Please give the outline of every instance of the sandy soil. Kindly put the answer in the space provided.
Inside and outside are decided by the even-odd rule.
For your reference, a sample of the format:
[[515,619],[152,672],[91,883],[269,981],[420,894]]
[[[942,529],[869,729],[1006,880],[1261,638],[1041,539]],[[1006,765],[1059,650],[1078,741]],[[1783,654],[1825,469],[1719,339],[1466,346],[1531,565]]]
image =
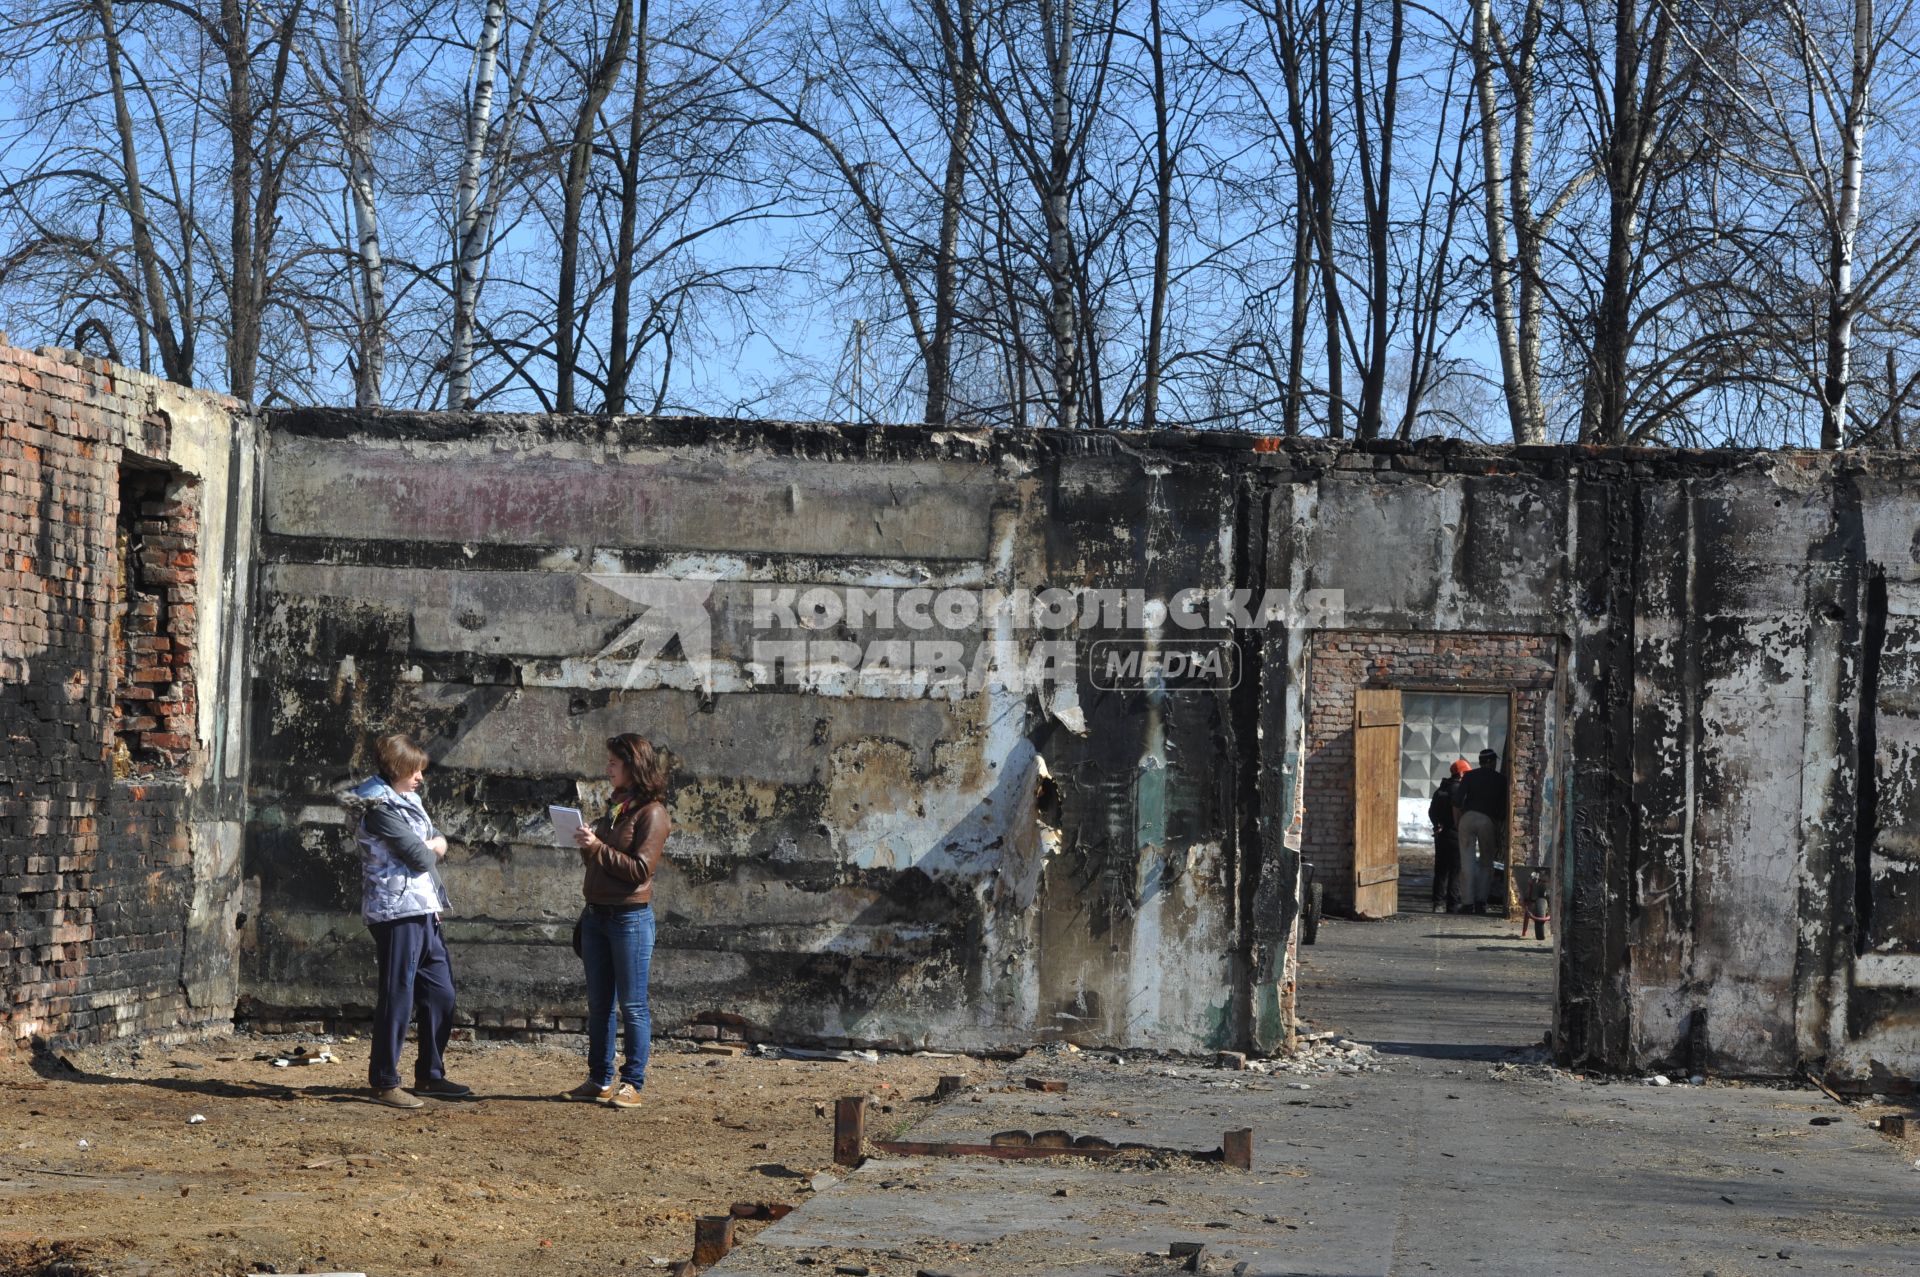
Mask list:
[[[1856,1105],[1856,1110],[1862,1119],[1882,1130],[1882,1138],[1897,1149],[1903,1158],[1920,1171],[1920,1097],[1910,1096],[1900,1097],[1874,1096]],[[1881,1119],[1896,1116],[1905,1118],[1905,1136],[1896,1137],[1879,1126]]]
[[[623,1111],[558,1098],[584,1077],[579,1051],[555,1047],[454,1043],[447,1071],[483,1098],[402,1112],[365,1101],[366,1042],[326,1042],[337,1063],[280,1069],[256,1057],[326,1040],[242,1037],[133,1054],[125,1047],[67,1055],[71,1068],[52,1061],[0,1064],[0,1277],[349,1271],[381,1274],[566,1274],[659,1268],[691,1254],[695,1215],[726,1213],[735,1202],[804,1203],[812,1175],[831,1166],[832,1101],[842,1095],[870,1094],[869,1132],[882,1138],[924,1116],[941,1073],[992,1081],[1001,1067],[970,1059],[883,1056],[877,1065],[701,1055],[689,1047],[657,1043],[643,1109]],[[742,1238],[764,1225],[742,1223]]]

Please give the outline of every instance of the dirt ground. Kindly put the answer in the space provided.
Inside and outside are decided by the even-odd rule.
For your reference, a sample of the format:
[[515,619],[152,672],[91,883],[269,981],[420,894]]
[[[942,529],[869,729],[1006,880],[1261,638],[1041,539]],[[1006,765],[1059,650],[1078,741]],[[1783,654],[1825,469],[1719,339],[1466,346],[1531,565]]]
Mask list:
[[[571,1274],[657,1268],[691,1255],[695,1216],[726,1213],[734,1203],[804,1203],[813,1175],[831,1166],[833,1100],[843,1095],[871,1095],[869,1134],[883,1138],[919,1120],[942,1073],[992,1083],[1002,1066],[963,1057],[882,1056],[879,1062],[822,1062],[696,1053],[691,1046],[657,1043],[642,1108],[628,1112],[559,1098],[584,1077],[579,1050],[528,1045],[454,1043],[447,1074],[476,1089],[478,1102],[431,1101],[423,1110],[391,1110],[365,1100],[366,1042],[240,1036],[176,1047],[72,1052],[64,1060],[0,1064],[0,1277],[346,1271],[376,1274]],[[290,1054],[300,1045],[333,1051],[335,1063],[278,1069],[257,1054]],[[765,1225],[742,1223],[739,1238]]]

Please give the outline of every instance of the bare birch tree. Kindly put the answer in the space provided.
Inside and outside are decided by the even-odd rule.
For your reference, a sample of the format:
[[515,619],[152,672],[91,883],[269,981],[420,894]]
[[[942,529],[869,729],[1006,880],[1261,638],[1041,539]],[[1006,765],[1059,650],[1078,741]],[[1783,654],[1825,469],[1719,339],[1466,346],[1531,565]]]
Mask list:
[[507,32],[507,0],[488,0],[475,54],[455,196],[453,234],[450,341],[447,365],[447,407],[458,410],[473,405],[474,318],[493,245],[493,225],[508,184],[517,124],[526,102],[530,75],[540,56],[542,29],[548,9],[545,0],[536,9],[509,80],[506,107],[496,123],[493,110]]
[[382,406],[387,312],[385,269],[382,255],[373,156],[373,119],[365,88],[359,28],[351,0],[333,0],[333,13],[340,123],[348,189],[353,210],[358,287],[356,297],[358,358],[354,366],[355,405],[364,408]]
[[1755,144],[1734,154],[1735,162],[1781,187],[1819,231],[1819,341],[1799,359],[1820,412],[1820,447],[1837,449],[1852,438],[1848,392],[1854,380],[1856,325],[1886,288],[1899,282],[1920,249],[1920,222],[1909,216],[1882,220],[1862,262],[1863,209],[1873,165],[1869,151],[1875,125],[1908,118],[1918,62],[1913,0],[1882,7],[1872,0],[1782,0],[1759,21],[1745,20],[1733,31],[1719,15],[1710,14],[1697,37],[1678,27],[1745,121]]

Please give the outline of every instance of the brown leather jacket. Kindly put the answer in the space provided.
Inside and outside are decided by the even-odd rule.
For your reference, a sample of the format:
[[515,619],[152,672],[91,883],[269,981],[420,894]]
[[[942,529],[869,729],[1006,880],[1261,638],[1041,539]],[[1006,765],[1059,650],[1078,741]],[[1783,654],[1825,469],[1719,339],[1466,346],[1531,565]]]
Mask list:
[[660,802],[643,803],[636,794],[624,790],[616,793],[610,810],[591,826],[599,843],[580,851],[585,868],[583,891],[587,903],[609,905],[637,905],[651,902],[654,879],[671,826],[666,807]]

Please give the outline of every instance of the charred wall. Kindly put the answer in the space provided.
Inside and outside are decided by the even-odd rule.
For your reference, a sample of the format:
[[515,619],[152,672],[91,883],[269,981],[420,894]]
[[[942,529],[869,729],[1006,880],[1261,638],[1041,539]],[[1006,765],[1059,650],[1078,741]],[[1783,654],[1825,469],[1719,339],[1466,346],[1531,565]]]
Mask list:
[[[1243,493],[1230,456],[1091,438],[676,421],[365,416],[314,412],[278,415],[269,449],[252,704],[255,744],[248,877],[262,905],[248,960],[248,1010],[271,1019],[365,1011],[372,951],[355,913],[355,851],[332,791],[368,768],[367,741],[386,729],[417,731],[434,756],[426,801],[455,844],[445,869],[464,1014],[484,1027],[578,1028],[580,972],[564,941],[578,906],[577,858],[545,844],[547,804],[601,805],[603,740],[618,730],[642,730],[672,751],[676,832],[657,896],[656,1022],[669,1031],[710,1025],[785,1040],[999,1048],[1046,1037],[1202,1049],[1237,1039],[1235,961],[1242,930],[1235,731],[1228,692],[1144,698],[1071,677],[1042,691],[985,684],[933,692],[823,676],[801,686],[766,677],[755,643],[952,642],[972,670],[996,642],[1025,658],[1038,635],[1003,617],[938,617],[932,631],[755,613],[756,600],[859,590],[1078,591],[1231,585]],[[701,668],[682,633],[639,670],[622,640],[649,609],[622,581],[715,581],[699,605],[712,660]]]
[[[267,452],[252,688],[252,798],[245,872],[259,905],[244,972],[249,1010],[270,1017],[364,1013],[372,954],[354,912],[354,848],[332,791],[367,768],[366,743],[384,729],[416,730],[434,753],[428,801],[455,843],[447,872],[466,1015],[498,1028],[577,1027],[578,971],[564,943],[578,892],[573,856],[544,844],[547,803],[598,804],[602,738],[632,727],[672,750],[677,830],[661,891],[660,1024],[790,1039],[997,1048],[1048,1037],[1189,1049],[1285,1046],[1292,1016],[1292,940],[1304,812],[1316,799],[1310,654],[1321,634],[1471,654],[1479,635],[1522,651],[1541,710],[1528,828],[1561,893],[1557,1033],[1567,1057],[1614,1068],[1673,1062],[1768,1074],[1826,1062],[1842,1077],[1914,1073],[1915,853],[1920,837],[1919,483],[1903,462],[1876,458],[1271,441],[1234,436],[1059,435],[664,420],[304,413],[276,415]],[[1226,643],[1235,653],[1230,683],[1152,691],[1102,685],[1084,655],[1113,632],[1085,608],[1058,634],[1082,655],[1073,677],[1048,689],[871,687],[859,676],[766,681],[756,641],[868,645],[875,632],[839,616],[755,616],[757,590],[949,589],[1145,595],[1236,589],[1289,602],[1269,615],[1123,631],[1128,641]],[[617,584],[625,578],[715,583],[699,603],[712,660],[700,665],[678,634],[638,671],[646,608]],[[1037,636],[984,616],[946,616],[931,632],[972,662],[998,642],[1024,653]]]
[[0,348],[0,818],[0,959],[7,996],[0,1008],[0,1050],[212,1027],[230,1022],[237,993],[240,840],[245,776],[240,701],[256,426],[235,404],[64,351]]
[[[403,727],[430,745],[429,803],[455,843],[447,874],[465,1014],[497,1028],[577,1028],[579,973],[565,943],[578,895],[574,858],[545,844],[545,806],[599,804],[602,738],[636,728],[666,744],[678,768],[657,984],[663,1028],[845,1042],[1002,1048],[1045,1038],[1189,1049],[1287,1043],[1300,843],[1316,780],[1311,651],[1329,633],[1451,650],[1497,635],[1557,664],[1532,821],[1561,893],[1556,1034],[1566,1057],[1613,1068],[1673,1063],[1753,1074],[1824,1067],[1840,1081],[1882,1085],[1920,1070],[1920,469],[1898,457],[1286,442],[1237,436],[1009,433],[662,420],[286,412],[259,429],[233,406],[61,352],[8,352],[1,376],[5,612],[0,614],[0,841],[8,1042],[217,1025],[235,1007],[267,1018],[364,1015],[372,970],[350,834],[333,792],[367,770],[370,738]],[[1285,598],[1271,615],[1118,624],[1121,638],[1159,657],[1182,643],[1230,647],[1233,677],[1217,684],[1110,686],[1085,654],[1115,636],[1112,617],[1083,607],[1045,636],[997,614],[943,615],[920,629],[797,610],[756,616],[759,593],[949,590],[1177,600],[1183,590]],[[939,641],[969,670],[1000,649],[1026,661],[1041,637],[1072,644],[1072,673],[1045,686],[871,682],[857,666],[874,641]],[[755,644],[770,639],[836,655],[797,683],[766,678]],[[679,601],[627,591],[634,582],[701,583],[698,635],[667,623]]]

